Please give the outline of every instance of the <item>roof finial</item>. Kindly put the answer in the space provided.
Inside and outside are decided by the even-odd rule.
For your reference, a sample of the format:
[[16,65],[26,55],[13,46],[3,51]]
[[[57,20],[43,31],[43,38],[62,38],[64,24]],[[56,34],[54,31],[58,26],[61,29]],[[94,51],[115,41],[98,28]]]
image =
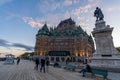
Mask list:
[[45,15],[45,24],[47,24],[47,17]]
[[69,11],[69,16],[71,19],[71,14],[69,10],[68,13]]

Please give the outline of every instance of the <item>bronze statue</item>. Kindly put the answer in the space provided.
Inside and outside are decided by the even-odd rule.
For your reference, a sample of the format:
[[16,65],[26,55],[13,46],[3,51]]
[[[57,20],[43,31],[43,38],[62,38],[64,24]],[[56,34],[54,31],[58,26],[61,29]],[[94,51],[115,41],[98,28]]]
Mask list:
[[95,18],[96,16],[96,21],[98,21],[103,20],[104,16],[100,8],[98,7],[96,7],[96,9],[94,13]]

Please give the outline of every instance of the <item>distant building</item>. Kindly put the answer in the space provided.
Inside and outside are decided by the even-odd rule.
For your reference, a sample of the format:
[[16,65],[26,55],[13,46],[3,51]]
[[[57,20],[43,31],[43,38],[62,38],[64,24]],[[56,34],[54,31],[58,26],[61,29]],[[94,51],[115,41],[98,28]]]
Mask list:
[[82,26],[77,26],[74,21],[70,18],[60,22],[57,27],[53,29],[52,26],[49,30],[47,24],[44,24],[42,28],[40,29],[39,30],[36,36],[36,42],[35,46],[34,51],[36,55],[45,56],[49,56],[49,59],[52,61],[65,61],[68,56],[69,56],[70,60],[73,61],[82,61],[91,57],[93,52],[94,52],[94,45],[92,37],[87,34],[81,27]]

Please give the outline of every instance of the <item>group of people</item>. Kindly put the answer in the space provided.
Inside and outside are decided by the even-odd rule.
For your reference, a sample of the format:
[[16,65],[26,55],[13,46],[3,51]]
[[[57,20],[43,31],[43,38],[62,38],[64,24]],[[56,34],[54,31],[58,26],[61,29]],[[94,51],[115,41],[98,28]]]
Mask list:
[[[41,73],[43,70],[44,74],[47,70],[48,73],[49,63],[50,65],[49,58],[43,58],[39,59],[41,58],[36,58],[35,62],[36,66],[35,64],[35,68],[37,71],[40,66],[40,69],[39,69]],[[86,66],[78,72],[82,73],[82,76],[85,77],[85,73],[88,72],[92,72],[91,69],[90,65],[88,64],[86,64]]]
[[[16,58],[16,64],[19,65],[20,61],[20,57]],[[13,58],[13,60],[14,65],[15,63]]]
[[[35,63],[36,64],[35,69],[38,70],[40,64],[40,71],[41,73],[43,69],[44,74],[47,69],[48,72],[49,64],[50,63],[48,58],[43,58],[39,59],[41,58],[36,58]],[[46,70],[45,71],[45,69],[46,69]]]
[[[41,58],[36,58],[35,62],[36,66],[35,64],[35,68],[37,71],[40,66],[40,72],[42,72],[42,70],[45,74],[46,70],[48,72],[49,65],[50,63],[49,58],[43,58],[39,59]],[[82,76],[85,77],[85,73],[87,72],[91,72],[91,68],[89,64],[86,64],[85,68],[82,69],[78,72],[82,73]]]

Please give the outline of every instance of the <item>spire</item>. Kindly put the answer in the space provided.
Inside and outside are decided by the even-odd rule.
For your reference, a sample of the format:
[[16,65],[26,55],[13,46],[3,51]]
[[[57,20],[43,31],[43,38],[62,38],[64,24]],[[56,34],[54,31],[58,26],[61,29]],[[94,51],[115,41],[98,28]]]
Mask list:
[[45,23],[42,28],[42,30],[46,31],[50,31],[49,30],[46,23]]
[[46,23],[45,23],[42,28],[38,31],[38,36],[39,34],[42,35],[49,35],[49,30]]

